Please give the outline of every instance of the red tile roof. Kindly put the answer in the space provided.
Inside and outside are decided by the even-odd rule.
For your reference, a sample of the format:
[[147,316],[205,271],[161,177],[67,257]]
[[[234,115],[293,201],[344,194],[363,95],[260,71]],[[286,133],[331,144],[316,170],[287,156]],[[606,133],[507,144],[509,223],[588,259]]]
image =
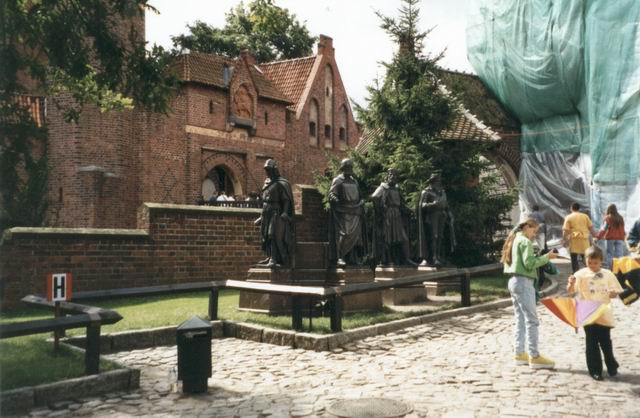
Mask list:
[[[190,53],[179,56],[171,67],[176,71],[179,78],[184,81],[190,81],[224,88],[228,87],[224,79],[224,67],[236,67],[242,63],[239,59],[232,59],[217,55],[202,53]],[[266,98],[287,103],[291,102],[264,74],[261,69],[254,66],[250,67],[250,73],[256,88],[260,96]]]
[[498,140],[501,138],[483,123],[465,109],[460,109],[450,127],[440,133],[439,138],[445,140]]
[[316,58],[316,56],[311,56],[300,58],[260,64],[260,67],[265,74],[281,92],[293,102],[291,108],[295,108],[300,101]]

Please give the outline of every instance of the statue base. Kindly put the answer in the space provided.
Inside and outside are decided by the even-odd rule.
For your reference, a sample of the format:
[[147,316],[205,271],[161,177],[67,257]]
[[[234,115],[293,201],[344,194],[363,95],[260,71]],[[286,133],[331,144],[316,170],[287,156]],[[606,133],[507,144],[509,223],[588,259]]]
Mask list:
[[[369,283],[374,281],[374,273],[368,268],[324,269],[270,269],[262,267],[253,267],[248,270],[247,282],[319,287],[334,286],[342,286],[355,283]],[[241,311],[264,313],[271,315],[282,315],[291,313],[291,300],[290,296],[240,290],[239,309]],[[343,300],[343,312],[353,312],[378,311],[382,309],[382,293],[378,291],[346,296]],[[302,298],[303,313],[306,317],[312,312],[314,316],[322,314],[321,309],[310,305],[316,305],[318,298]]]
[[[274,294],[241,290],[239,300],[239,310],[251,312],[266,313],[272,315],[290,314],[291,310],[291,304],[290,297],[283,295]],[[293,285],[301,285],[302,283],[294,277],[294,271],[290,269],[284,269],[278,268],[272,269],[261,267],[253,267],[248,270],[247,282],[270,284]],[[295,270],[296,276],[305,278],[304,285],[313,286],[324,286],[324,275],[299,270]],[[304,308],[309,305],[309,301],[306,297],[303,303]],[[308,314],[308,310],[304,314]]]
[[[424,285],[422,284],[416,284],[401,287],[387,289],[382,291],[383,295],[383,301],[384,305],[389,305],[393,306],[402,305],[409,305],[417,303],[424,302],[428,300]],[[418,268],[406,266],[377,266],[375,272],[375,282],[384,282],[404,277],[415,275],[421,272]]]
[[[457,278],[452,278],[441,281],[427,281],[423,282],[424,286],[426,290],[427,296],[442,296],[449,292],[460,292],[460,278],[456,277]],[[420,268],[431,269],[430,271],[439,272],[457,269],[454,267],[424,267],[424,266]]]
[[[370,283],[375,281],[375,274],[371,269],[360,267],[348,267],[344,268],[334,268],[327,270],[327,275],[326,286],[342,286],[359,283]],[[381,291],[373,291],[353,295],[345,296],[343,300],[343,312],[349,312],[381,311],[383,306]]]
[[[290,313],[291,306],[288,298],[278,295],[263,293],[253,292],[241,290],[239,300],[239,310],[244,311],[257,312],[273,314],[283,314],[289,311]],[[291,269],[273,269],[257,266],[249,269],[247,279],[248,282],[259,283],[266,283],[287,285],[291,284]]]

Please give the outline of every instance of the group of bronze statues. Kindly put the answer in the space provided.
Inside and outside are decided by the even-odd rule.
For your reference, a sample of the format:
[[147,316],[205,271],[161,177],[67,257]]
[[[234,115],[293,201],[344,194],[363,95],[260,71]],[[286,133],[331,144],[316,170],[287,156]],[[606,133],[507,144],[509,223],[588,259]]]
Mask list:
[[[455,245],[455,236],[453,232],[453,218],[448,206],[446,195],[439,174],[433,174],[422,192],[415,211],[408,208],[397,186],[398,171],[390,168],[385,179],[371,196],[375,214],[375,223],[372,229],[372,256],[379,265],[418,266],[411,257],[411,248],[409,236],[412,216],[415,212],[418,225],[418,258],[423,266],[442,266],[445,228],[448,224],[451,235],[449,240],[452,250]],[[328,196],[330,204],[329,237],[329,262],[339,268],[364,263],[369,255],[369,240],[365,212],[365,203],[358,183],[353,174],[353,162],[349,159],[343,159],[340,166],[341,174],[333,179]],[[261,227],[262,249],[268,257],[257,264],[267,267],[294,265],[295,232],[293,195],[289,182],[280,175],[275,160],[269,159],[264,166],[267,176],[262,191],[263,207],[261,217],[255,221]]]

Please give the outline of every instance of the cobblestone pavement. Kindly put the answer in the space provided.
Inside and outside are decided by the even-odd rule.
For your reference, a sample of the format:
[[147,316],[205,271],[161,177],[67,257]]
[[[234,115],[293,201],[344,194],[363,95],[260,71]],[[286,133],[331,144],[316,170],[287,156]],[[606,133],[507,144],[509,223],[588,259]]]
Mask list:
[[640,306],[625,307],[616,302],[614,309],[619,324],[611,333],[620,366],[620,376],[600,382],[593,381],[586,372],[583,330],[576,334],[539,305],[541,324],[541,351],[557,361],[557,370],[535,370],[512,364],[511,343],[513,314],[510,308],[432,323],[347,345],[332,352],[313,352],[234,339],[213,340],[213,376],[209,381],[209,395],[187,396],[173,391],[169,378],[171,369],[176,363],[176,347],[163,347],[116,354],[110,357],[142,369],[141,388],[133,393],[119,393],[57,405],[52,409],[34,409],[30,416],[130,416],[134,415],[247,417],[284,416],[326,416],[325,408],[338,398],[387,397],[406,401],[414,407],[413,417],[465,417],[528,416],[560,417],[579,416],[608,417],[640,417]]

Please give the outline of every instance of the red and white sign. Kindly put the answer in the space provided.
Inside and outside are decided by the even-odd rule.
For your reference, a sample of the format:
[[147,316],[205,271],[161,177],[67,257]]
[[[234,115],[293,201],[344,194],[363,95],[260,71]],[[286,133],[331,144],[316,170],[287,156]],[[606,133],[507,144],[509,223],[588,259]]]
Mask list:
[[72,289],[72,273],[51,273],[47,275],[47,300],[56,302],[57,301],[65,301],[71,299]]

